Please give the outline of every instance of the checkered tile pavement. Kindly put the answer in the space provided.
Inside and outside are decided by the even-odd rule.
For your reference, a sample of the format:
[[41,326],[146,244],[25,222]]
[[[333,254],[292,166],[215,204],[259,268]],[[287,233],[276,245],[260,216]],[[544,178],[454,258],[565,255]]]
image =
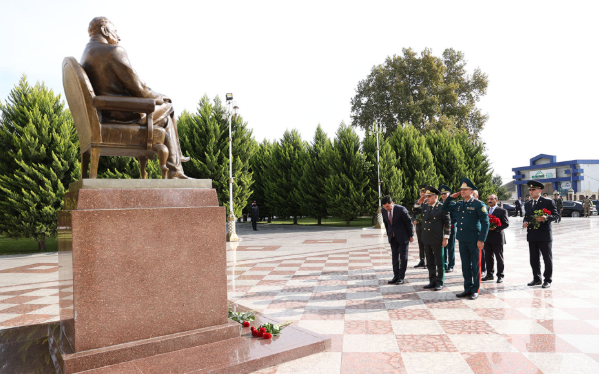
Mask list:
[[[389,248],[384,237],[373,230],[259,226],[260,232],[252,232],[249,224],[237,226],[242,244],[227,244],[229,298],[243,305],[282,320],[293,320],[300,326],[332,337],[332,347],[329,351],[259,371],[260,374],[303,373],[580,373],[599,373],[599,284],[593,282],[599,258],[599,217],[588,219],[564,219],[562,223],[554,226],[554,283],[550,290],[526,286],[531,277],[525,233],[519,229],[521,218],[512,218],[507,234],[505,283],[484,282],[479,299],[474,301],[458,299],[454,295],[463,290],[459,257],[456,253],[456,272],[446,274],[446,287],[438,292],[424,290],[422,286],[428,283],[426,270],[412,268],[417,262],[417,244],[411,244],[406,285],[388,285],[386,281],[392,277]],[[22,260],[13,264],[0,257],[0,329],[20,325],[58,319],[57,294],[59,286],[57,280],[56,258]]]

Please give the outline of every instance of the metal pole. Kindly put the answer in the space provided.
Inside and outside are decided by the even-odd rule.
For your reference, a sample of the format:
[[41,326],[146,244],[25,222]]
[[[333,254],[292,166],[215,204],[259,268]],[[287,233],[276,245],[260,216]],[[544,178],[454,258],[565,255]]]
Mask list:
[[232,162],[232,141],[231,118],[231,101],[227,102],[228,108],[227,107],[228,112],[229,140],[229,168],[230,176],[229,181],[230,203],[230,213],[233,214],[233,185]]
[[226,241],[231,242],[237,242],[241,240],[236,233],[236,218],[234,214],[233,203],[233,185],[232,162],[232,136],[231,123],[232,119],[231,104],[231,100],[227,100],[227,112],[229,131],[229,182],[230,208],[230,212],[227,218],[228,231]]

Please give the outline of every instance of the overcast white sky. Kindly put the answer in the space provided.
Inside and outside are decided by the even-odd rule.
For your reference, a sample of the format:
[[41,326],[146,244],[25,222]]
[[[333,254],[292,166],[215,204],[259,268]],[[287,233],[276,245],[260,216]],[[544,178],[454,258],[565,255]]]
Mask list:
[[359,81],[367,76],[373,65],[383,63],[387,56],[400,53],[405,46],[420,51],[429,46],[439,56],[446,47],[465,52],[469,70],[479,67],[489,75],[488,93],[479,105],[491,118],[482,134],[495,171],[508,181],[513,174],[510,168],[527,165],[530,158],[541,153],[557,155],[558,160],[599,159],[595,108],[599,99],[598,2],[503,1],[499,2],[461,1],[304,1],[300,2],[222,1],[3,1],[0,10],[0,100],[5,101],[10,90],[24,72],[31,82],[41,81],[62,94],[61,60],[66,56],[80,57],[88,40],[87,27],[93,17],[102,15],[110,18],[116,26],[135,69],[152,88],[171,97],[177,111],[194,111],[200,98],[206,93],[210,98],[233,92],[241,113],[253,129],[256,140],[280,138],[286,129],[298,128],[305,140],[311,139],[319,122],[331,137],[341,121],[350,122],[350,100]]

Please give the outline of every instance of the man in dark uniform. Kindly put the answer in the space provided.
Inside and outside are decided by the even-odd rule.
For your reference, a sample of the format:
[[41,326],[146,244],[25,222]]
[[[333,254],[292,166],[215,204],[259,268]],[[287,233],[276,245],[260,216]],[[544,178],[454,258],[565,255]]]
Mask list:
[[560,195],[558,191],[556,191],[558,190],[554,191],[554,200],[558,214],[558,217],[557,222],[560,223],[563,209],[563,200]]
[[[542,288],[550,288],[552,281],[552,272],[553,268],[552,253],[552,232],[551,223],[556,221],[558,213],[555,204],[552,200],[541,197],[541,191],[545,186],[537,181],[532,180],[527,182],[531,199],[525,205],[525,216],[523,222],[523,227],[527,228],[527,238],[529,245],[530,262],[533,274],[533,281],[527,284],[530,286],[541,285],[541,272],[540,255],[542,254],[545,266],[545,270],[543,274],[544,280],[542,284]],[[550,210],[550,215],[533,217],[535,212],[544,209]],[[538,228],[533,227],[533,219],[539,222]]]
[[[450,235],[447,246],[444,248],[445,260],[445,268],[446,272],[453,272],[455,264],[455,241],[457,225],[457,220],[454,215],[450,210],[451,227],[450,231]],[[442,201],[443,203],[452,192],[452,190],[449,186],[445,185],[440,185],[439,190],[441,194]],[[455,201],[449,205],[456,205]]]
[[[462,264],[462,270],[464,278],[464,292],[456,295],[458,297],[469,297],[473,300],[477,299],[480,287],[481,273],[480,263],[481,261],[481,255],[488,232],[489,220],[486,205],[473,197],[473,190],[477,190],[476,186],[467,178],[462,178],[460,187],[462,191],[449,196],[445,201],[442,208],[445,211],[453,212],[456,217],[458,230],[456,236],[459,243],[459,247]],[[454,206],[450,203],[461,194],[463,200],[458,201]]]
[[[418,200],[417,204],[414,205],[413,212],[423,214],[423,231],[422,236],[425,248],[426,260],[429,272],[429,284],[423,287],[426,289],[434,288],[435,292],[441,290],[444,284],[444,258],[443,249],[447,245],[450,234],[451,221],[449,212],[442,210],[438,198],[440,192],[432,186],[426,186],[425,196]],[[425,204],[425,198],[428,202]]]
[[514,206],[515,204],[516,214],[517,212],[516,216],[518,216],[522,217],[522,206],[521,197],[519,197],[517,201],[516,199]]
[[502,283],[504,276],[503,246],[506,242],[503,230],[509,227],[509,221],[507,211],[502,208],[497,206],[498,199],[496,195],[490,195],[487,200],[489,207],[489,215],[493,215],[499,219],[502,225],[493,229],[489,228],[488,234],[484,246],[484,250],[486,254],[487,270],[487,276],[481,280],[484,281],[494,280],[494,262],[493,257],[495,257],[497,261],[497,283]]
[[[416,228],[416,232],[418,240],[419,250],[419,256],[420,260],[418,264],[413,268],[426,268],[426,264],[424,246],[421,236],[422,234],[422,222],[417,222],[418,214],[413,212],[412,215],[412,219]],[[420,185],[419,188],[420,198],[424,197],[426,185]],[[414,201],[414,205],[417,204],[418,200]]]
[[406,208],[400,205],[394,204],[390,196],[385,196],[381,202],[384,209],[382,210],[383,220],[388,237],[389,242],[392,250],[392,263],[394,276],[392,280],[388,281],[389,284],[403,284],[407,267],[409,243],[414,241],[413,234],[413,227],[411,218]]
[[252,227],[254,231],[258,231],[257,228],[257,223],[259,219],[259,209],[255,200],[252,204],[251,207],[251,213]]

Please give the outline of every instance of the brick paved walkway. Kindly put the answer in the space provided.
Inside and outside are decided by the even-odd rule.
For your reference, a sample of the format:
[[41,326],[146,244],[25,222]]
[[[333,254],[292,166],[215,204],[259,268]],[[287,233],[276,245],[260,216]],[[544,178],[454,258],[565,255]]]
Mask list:
[[[521,218],[511,218],[511,226],[506,232],[508,243],[505,248],[506,275],[504,284],[485,282],[478,301],[456,299],[455,293],[463,291],[459,255],[455,272],[446,275],[446,287],[438,292],[423,290],[422,286],[428,283],[426,270],[415,269],[417,249],[415,242],[410,248],[409,266],[405,285],[389,285],[385,282],[392,277],[389,247],[384,237],[372,230],[266,226],[260,224],[258,232],[253,232],[248,224],[239,225],[239,235],[244,239],[234,250],[227,245],[229,289],[229,298],[256,310],[283,320],[294,320],[299,326],[330,336],[334,342],[330,351],[263,370],[258,373],[528,373],[599,373],[599,283],[593,283],[599,260],[599,218],[565,218],[561,224],[554,226],[554,282],[551,290],[525,286],[532,278],[525,235],[520,229]],[[43,255],[0,257],[0,329],[9,327],[58,319],[58,291],[56,254]]]

